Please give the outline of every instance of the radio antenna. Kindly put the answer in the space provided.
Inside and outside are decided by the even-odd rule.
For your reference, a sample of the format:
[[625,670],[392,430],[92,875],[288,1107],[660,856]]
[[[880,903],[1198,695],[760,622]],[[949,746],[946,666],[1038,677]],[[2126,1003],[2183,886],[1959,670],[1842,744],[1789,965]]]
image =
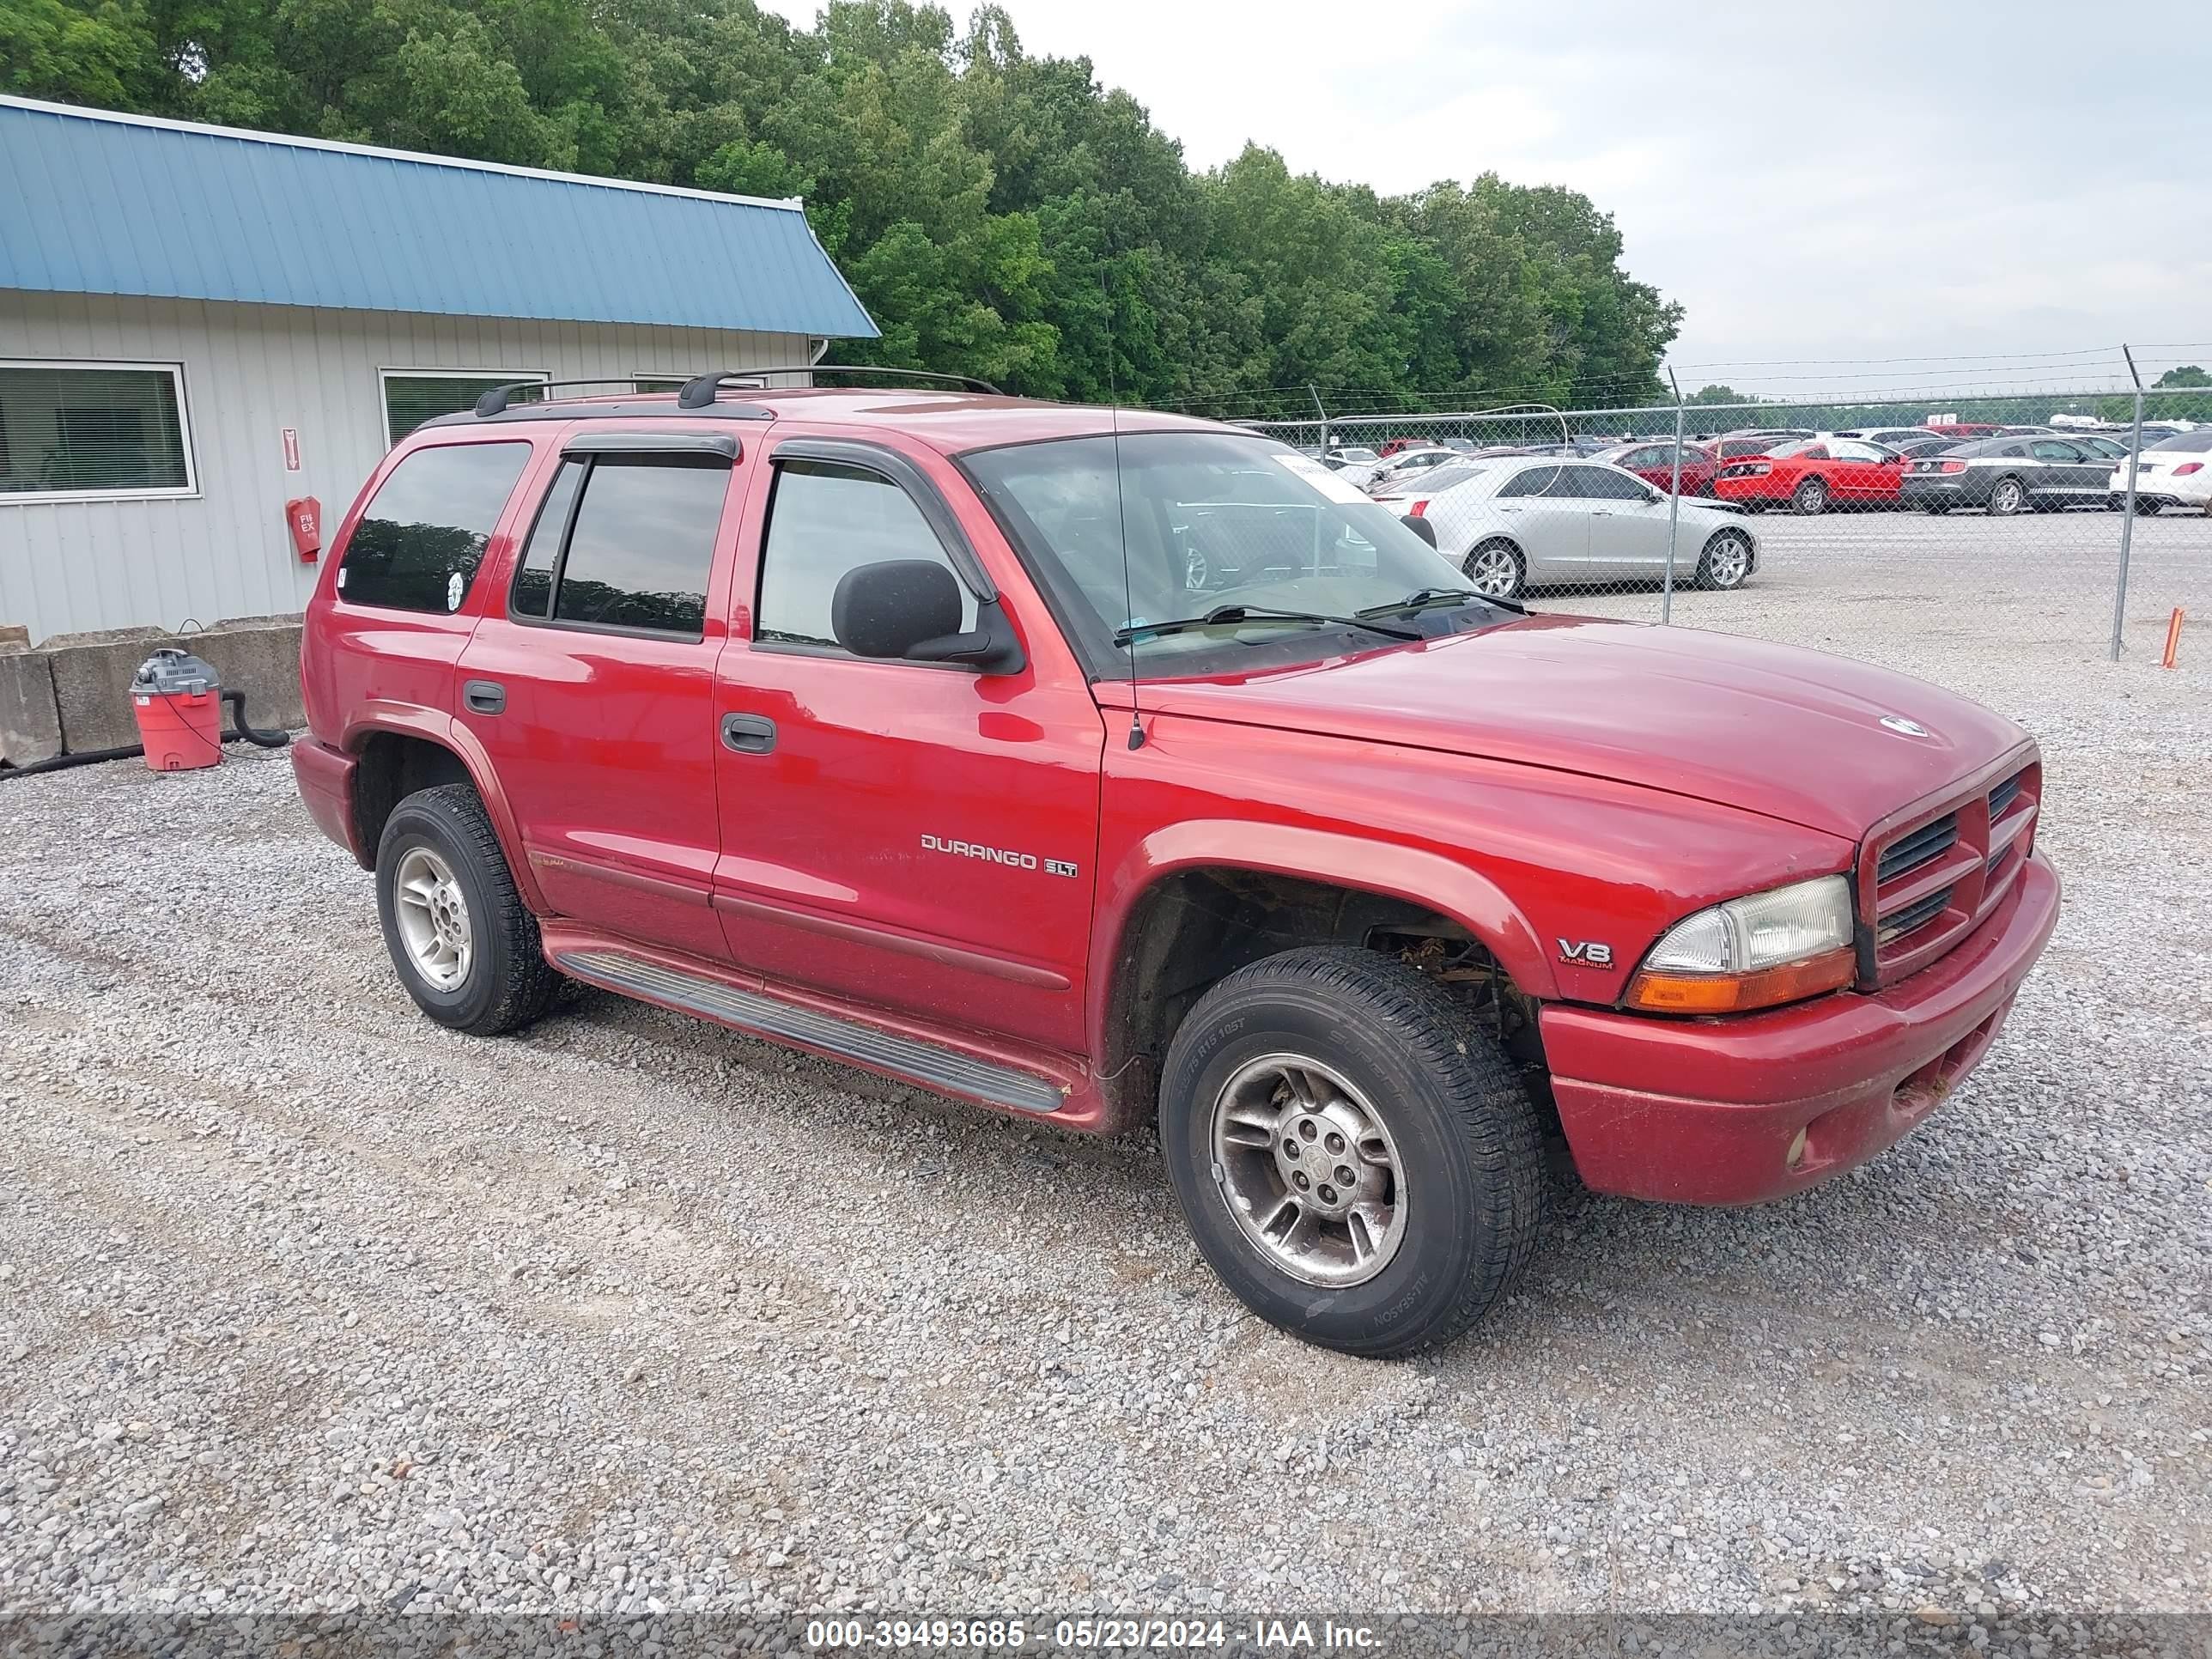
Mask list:
[[[1133,628],[1135,622],[1119,434],[1118,395],[1114,328],[1115,300],[1110,287],[1107,289],[1106,325],[1109,392],[1109,416],[1125,596],[1125,624]],[[1137,640],[1133,631],[1128,640],[1130,693],[1132,697],[1131,720],[1127,739],[1127,748],[1133,751],[1142,747],[1146,740],[1138,706]],[[1105,285],[1105,274],[1102,272],[1102,285]]]

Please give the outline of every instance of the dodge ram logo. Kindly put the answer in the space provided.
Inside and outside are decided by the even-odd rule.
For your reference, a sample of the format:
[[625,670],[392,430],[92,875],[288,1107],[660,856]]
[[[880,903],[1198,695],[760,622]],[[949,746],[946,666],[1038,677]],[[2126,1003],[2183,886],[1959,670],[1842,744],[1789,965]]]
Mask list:
[[1926,738],[1931,735],[1929,729],[1911,719],[1898,714],[1887,714],[1881,717],[1879,723],[1885,728],[1905,736],[1917,738]]

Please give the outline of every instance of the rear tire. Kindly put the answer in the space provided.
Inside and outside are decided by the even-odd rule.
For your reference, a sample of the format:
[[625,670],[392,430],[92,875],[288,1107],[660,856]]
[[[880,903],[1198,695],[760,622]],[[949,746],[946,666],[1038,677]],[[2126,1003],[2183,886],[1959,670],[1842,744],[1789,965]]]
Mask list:
[[406,796],[392,811],[380,839],[375,866],[380,922],[400,981],[422,1012],[441,1024],[474,1035],[492,1036],[524,1025],[544,1012],[559,980],[544,957],[538,922],[520,898],[489,816],[473,787],[464,783],[442,786]]
[[1490,598],[1512,599],[1519,598],[1526,585],[1526,562],[1519,550],[1508,539],[1493,537],[1479,544],[1462,562],[1462,570],[1476,591]]
[[1290,951],[1243,968],[1211,988],[1182,1024],[1166,1053],[1161,1090],[1161,1135],[1172,1182],[1198,1247],[1229,1288],[1261,1318],[1316,1345],[1364,1357],[1393,1358],[1436,1346],[1462,1334],[1511,1292],[1528,1267],[1540,1232],[1546,1176],[1537,1116],[1516,1072],[1482,1027],[1436,982],[1395,959],[1362,948],[1328,946]]
[[1791,497],[1793,512],[1808,516],[1818,515],[1826,511],[1830,500],[1828,488],[1824,479],[1816,477],[1806,478],[1797,486]]
[[2148,516],[2158,514],[2162,509],[2163,503],[2138,495],[2135,503],[2135,511],[2137,516]]
[[2016,478],[2006,477],[1998,480],[1991,487],[1986,507],[1987,513],[1993,517],[2014,516],[2022,511],[2028,505],[2028,495],[2025,486]]

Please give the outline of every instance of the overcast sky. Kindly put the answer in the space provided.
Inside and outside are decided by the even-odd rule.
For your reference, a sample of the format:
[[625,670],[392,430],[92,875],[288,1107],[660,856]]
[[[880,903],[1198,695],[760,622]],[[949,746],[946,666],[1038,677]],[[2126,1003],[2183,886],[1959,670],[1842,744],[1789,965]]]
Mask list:
[[[2157,360],[2212,361],[2212,350],[2164,350],[2212,336],[2212,6],[2150,0],[2117,6],[2026,0],[1978,4],[1709,5],[1699,0],[1398,5],[1278,0],[1004,0],[1028,52],[1090,56],[1103,82],[1127,88],[1201,169],[1231,159],[1249,139],[1279,149],[1293,168],[1398,192],[1492,169],[1514,183],[1569,185],[1613,215],[1625,237],[1626,269],[1686,307],[1673,358],[1686,380],[1725,380],[1741,389],[1802,382],[1802,372],[1743,362],[2051,354],[2148,341]],[[1875,364],[1884,390],[1930,378],[2045,382],[2056,363]],[[789,16],[811,20],[810,0],[771,0]]]

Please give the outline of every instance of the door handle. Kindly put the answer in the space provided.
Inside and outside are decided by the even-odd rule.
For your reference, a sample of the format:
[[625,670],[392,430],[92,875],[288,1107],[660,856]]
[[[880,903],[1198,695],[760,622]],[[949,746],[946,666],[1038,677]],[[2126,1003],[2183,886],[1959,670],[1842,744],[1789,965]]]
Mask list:
[[724,715],[720,725],[721,739],[726,747],[736,752],[744,754],[766,754],[774,750],[776,741],[776,726],[773,720],[764,717],[738,714]]
[[1613,516],[1612,511],[1608,509],[1593,509],[1591,517]]
[[495,715],[503,713],[506,704],[505,687],[495,682],[479,679],[465,681],[463,687],[464,705],[471,712],[482,714]]

